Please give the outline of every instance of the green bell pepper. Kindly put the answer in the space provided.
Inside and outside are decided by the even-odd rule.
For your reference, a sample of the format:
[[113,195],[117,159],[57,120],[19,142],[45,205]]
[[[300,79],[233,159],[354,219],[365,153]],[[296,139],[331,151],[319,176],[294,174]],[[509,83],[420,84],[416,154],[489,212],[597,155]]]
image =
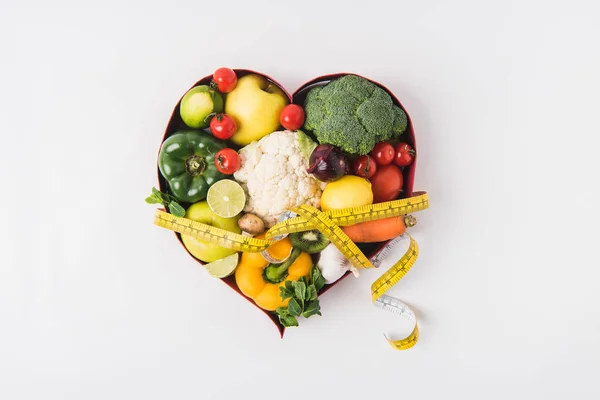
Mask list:
[[158,165],[160,172],[167,182],[174,197],[183,202],[194,203],[206,198],[207,192],[210,186],[225,177],[215,166],[214,159],[217,152],[225,147],[224,143],[202,131],[188,129],[176,132],[165,140],[160,148]]

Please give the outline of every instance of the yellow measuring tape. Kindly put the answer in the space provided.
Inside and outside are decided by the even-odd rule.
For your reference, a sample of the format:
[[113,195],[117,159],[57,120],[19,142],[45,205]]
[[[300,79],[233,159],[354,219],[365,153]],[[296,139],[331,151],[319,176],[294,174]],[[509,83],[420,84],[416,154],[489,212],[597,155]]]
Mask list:
[[[260,252],[290,233],[318,229],[336,246],[355,268],[374,268],[373,262],[366,257],[358,247],[343,231],[339,226],[348,226],[353,224],[404,215],[423,210],[429,207],[427,192],[415,192],[413,197],[360,207],[340,209],[323,212],[311,206],[303,205],[290,211],[299,215],[277,223],[267,231],[264,240],[238,234],[188,219],[175,216],[160,210],[156,211],[154,223],[159,226],[197,239],[242,252]],[[418,256],[418,246],[415,240],[408,235],[410,239],[409,249],[394,265],[371,285],[372,300],[377,307],[396,313],[414,322],[414,329],[407,337],[399,340],[392,340],[386,337],[391,346],[400,350],[408,349],[415,345],[418,339],[418,326],[416,316],[410,308],[399,300],[385,294],[391,288],[402,279],[414,264]],[[395,240],[386,247],[394,245]]]

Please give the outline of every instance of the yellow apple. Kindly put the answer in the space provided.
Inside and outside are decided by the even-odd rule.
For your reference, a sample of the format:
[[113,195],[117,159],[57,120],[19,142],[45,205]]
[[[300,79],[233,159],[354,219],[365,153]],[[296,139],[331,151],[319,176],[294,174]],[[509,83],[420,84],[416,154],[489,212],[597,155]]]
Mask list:
[[227,94],[225,102],[225,113],[234,118],[237,124],[238,129],[231,139],[236,144],[244,146],[269,134],[279,129],[280,125],[279,119],[281,110],[289,103],[288,97],[278,86],[261,76],[253,74],[240,77],[234,90]]
[[[237,223],[239,216],[228,218],[224,218],[217,215],[211,210],[206,201],[201,201],[191,205],[186,212],[185,218],[209,225],[239,234],[241,231]],[[197,239],[191,236],[181,235],[182,240],[184,245],[191,254],[196,258],[206,263],[212,262],[230,255],[236,253],[236,251],[203,241]]]

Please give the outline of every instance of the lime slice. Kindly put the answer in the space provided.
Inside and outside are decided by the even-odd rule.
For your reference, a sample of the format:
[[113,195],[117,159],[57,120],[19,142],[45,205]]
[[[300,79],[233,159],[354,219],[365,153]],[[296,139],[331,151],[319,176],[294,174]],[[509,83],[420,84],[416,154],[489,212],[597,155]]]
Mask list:
[[239,253],[236,253],[205,265],[207,270],[210,275],[216,278],[224,278],[232,275],[236,268],[238,264],[239,260]]
[[215,183],[209,188],[206,199],[211,210],[220,217],[226,218],[230,218],[235,216],[242,212],[246,202],[246,196],[242,187],[235,181],[227,179],[223,179]]

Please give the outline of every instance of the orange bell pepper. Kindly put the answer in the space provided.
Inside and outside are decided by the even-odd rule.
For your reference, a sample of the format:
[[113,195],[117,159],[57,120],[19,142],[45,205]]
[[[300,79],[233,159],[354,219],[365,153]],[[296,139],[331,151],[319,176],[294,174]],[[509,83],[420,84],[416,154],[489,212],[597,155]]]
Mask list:
[[[280,264],[271,264],[259,253],[252,253],[248,252],[242,253],[240,261],[235,271],[235,280],[241,292],[246,296],[252,299],[261,308],[272,312],[278,307],[286,307],[290,299],[281,300],[280,287],[284,286],[286,281],[297,281],[303,276],[309,277],[312,267],[312,260],[309,254],[292,247],[290,241],[285,239],[269,247],[278,246],[278,252],[290,254],[289,258]],[[256,238],[263,238],[265,234],[260,234]],[[287,246],[287,249],[281,248]]]

